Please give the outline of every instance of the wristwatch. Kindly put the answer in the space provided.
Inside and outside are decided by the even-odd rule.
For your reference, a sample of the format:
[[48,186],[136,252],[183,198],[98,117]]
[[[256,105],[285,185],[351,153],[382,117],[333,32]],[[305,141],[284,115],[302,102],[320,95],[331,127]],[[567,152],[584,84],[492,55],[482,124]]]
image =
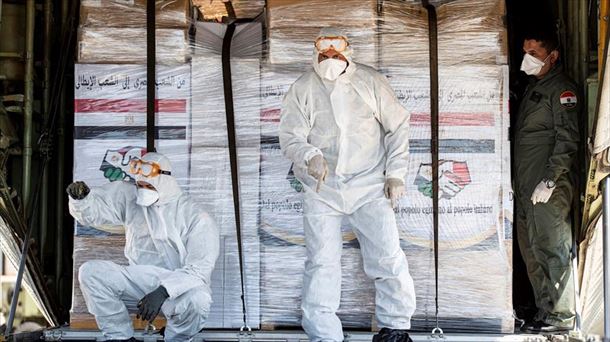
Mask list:
[[542,178],[542,182],[546,185],[548,189],[552,189],[555,188],[556,184],[554,180],[544,178],[543,180]]

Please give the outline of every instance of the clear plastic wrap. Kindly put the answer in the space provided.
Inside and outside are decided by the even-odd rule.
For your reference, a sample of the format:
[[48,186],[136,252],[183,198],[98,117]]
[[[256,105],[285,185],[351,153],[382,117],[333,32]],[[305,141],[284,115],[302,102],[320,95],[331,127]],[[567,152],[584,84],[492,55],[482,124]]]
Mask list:
[[580,301],[581,305],[580,309],[582,313],[583,320],[581,324],[583,332],[588,335],[594,335],[603,336],[604,332],[604,312],[603,305],[599,304],[604,302],[604,274],[599,270],[603,269],[603,217],[601,212],[598,217],[590,223],[591,230],[587,238],[581,245],[582,250],[587,250],[587,254],[584,260],[582,268],[582,282],[580,292],[581,297]]
[[[80,25],[90,27],[115,27],[124,28],[128,27],[141,28],[146,28],[146,0],[80,0]],[[160,28],[186,28],[191,24],[190,0],[155,0],[156,12],[156,26]]]
[[[76,59],[78,63],[139,64],[146,64],[146,0],[83,0],[80,4],[80,24],[78,38]],[[189,58],[189,43],[188,30],[192,22],[191,7],[191,0],[156,0],[156,54],[158,62],[164,64],[185,64]]]
[[[79,37],[77,59],[79,63],[104,63],[115,64],[120,63],[129,64],[146,63],[146,28],[115,28],[81,27],[79,31]],[[188,50],[187,29],[156,29],[156,40],[157,62],[165,64],[184,64],[188,58]]]
[[[388,78],[399,99],[411,113],[409,171],[405,180],[407,195],[395,211],[403,246],[416,287],[417,309],[413,319],[413,329],[430,329],[434,320],[434,266],[431,187],[429,42],[427,13],[419,1],[390,0],[379,1],[266,0],[266,17],[237,25],[231,45],[231,77],[237,139],[248,324],[253,328],[272,329],[300,326],[300,301],[305,257],[301,184],[294,178],[291,162],[280,153],[278,128],[283,96],[294,81],[312,66],[313,41],[322,27],[339,27],[347,32],[354,50],[354,61],[373,66]],[[502,0],[459,0],[438,2],[441,200],[440,205],[439,297],[441,326],[447,331],[490,332],[513,332],[512,305],[512,215],[508,131],[508,71],[502,18],[505,10]],[[227,25],[209,21],[195,22],[186,62],[159,59],[157,77],[159,151],[168,155],[178,173],[179,183],[189,195],[215,218],[221,228],[222,249],[212,282],[214,304],[206,327],[215,328],[241,328],[240,279],[228,150],[222,46]],[[75,158],[74,177],[94,185],[125,179],[123,160],[131,154],[141,154],[145,141],[145,94],[146,68],[139,56],[137,65],[127,64],[121,56],[95,60],[101,64],[79,64],[76,68]],[[374,284],[363,272],[359,246],[348,224],[344,226],[342,299],[339,314],[346,328],[374,328]],[[77,239],[120,239],[121,227],[102,227],[113,235],[91,227],[77,227]],[[194,3],[206,19],[219,20],[226,15],[224,1],[199,0]],[[93,243],[75,253],[75,267],[85,260],[100,258],[120,258],[120,254],[105,255],[103,244]],[[237,16],[252,18],[262,9],[263,1],[232,1]],[[83,317],[86,312],[75,281],[74,317]],[[138,45],[126,39],[104,49]],[[143,32],[137,55],[145,57]],[[448,181],[459,184],[459,189],[447,186]],[[95,27],[100,32],[113,29]]]

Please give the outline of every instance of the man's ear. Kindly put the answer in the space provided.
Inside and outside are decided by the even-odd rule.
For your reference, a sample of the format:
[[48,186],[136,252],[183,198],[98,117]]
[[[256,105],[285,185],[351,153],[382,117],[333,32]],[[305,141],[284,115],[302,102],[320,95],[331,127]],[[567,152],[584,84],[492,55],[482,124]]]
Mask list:
[[550,55],[552,56],[549,58],[551,63],[554,64],[558,61],[559,57],[559,51],[557,50],[553,50]]

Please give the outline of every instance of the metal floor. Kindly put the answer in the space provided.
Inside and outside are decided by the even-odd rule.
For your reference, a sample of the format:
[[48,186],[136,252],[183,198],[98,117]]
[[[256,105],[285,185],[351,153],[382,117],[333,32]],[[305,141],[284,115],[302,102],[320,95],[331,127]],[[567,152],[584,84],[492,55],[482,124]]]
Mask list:
[[[213,342],[226,341],[245,342],[249,341],[256,342],[308,342],[307,336],[301,331],[254,331],[250,333],[241,333],[238,331],[216,330],[208,330],[195,336],[193,342],[215,341]],[[585,341],[578,339],[571,339],[566,336],[514,335],[456,334],[446,334],[441,338],[422,333],[415,333],[410,335],[414,342],[532,342],[563,341]],[[76,330],[72,330],[68,328],[58,328],[46,331],[44,335],[46,341],[104,341],[102,334],[98,331]],[[370,342],[374,333],[370,332],[346,332],[345,342],[356,342],[365,341]],[[148,334],[143,331],[136,331],[135,337],[140,340],[147,342],[151,342],[162,341],[162,337],[158,334]]]

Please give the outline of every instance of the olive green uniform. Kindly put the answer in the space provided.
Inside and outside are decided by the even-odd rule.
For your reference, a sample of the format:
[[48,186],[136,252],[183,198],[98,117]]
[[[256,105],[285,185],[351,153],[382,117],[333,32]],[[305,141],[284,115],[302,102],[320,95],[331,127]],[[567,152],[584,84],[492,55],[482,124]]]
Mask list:
[[[580,106],[578,102],[576,85],[564,74],[559,66],[555,67],[541,79],[530,84],[522,100],[516,125],[515,152],[515,171],[514,175],[517,203],[517,229],[519,246],[527,267],[528,275],[534,291],[538,314],[536,319],[555,326],[568,328],[573,326],[575,313],[574,288],[571,261],[572,231],[570,214],[573,192],[573,186],[570,173],[573,169],[579,139],[578,126],[578,115]],[[556,186],[548,202],[532,204],[531,197],[536,187],[544,179],[554,180]]]

